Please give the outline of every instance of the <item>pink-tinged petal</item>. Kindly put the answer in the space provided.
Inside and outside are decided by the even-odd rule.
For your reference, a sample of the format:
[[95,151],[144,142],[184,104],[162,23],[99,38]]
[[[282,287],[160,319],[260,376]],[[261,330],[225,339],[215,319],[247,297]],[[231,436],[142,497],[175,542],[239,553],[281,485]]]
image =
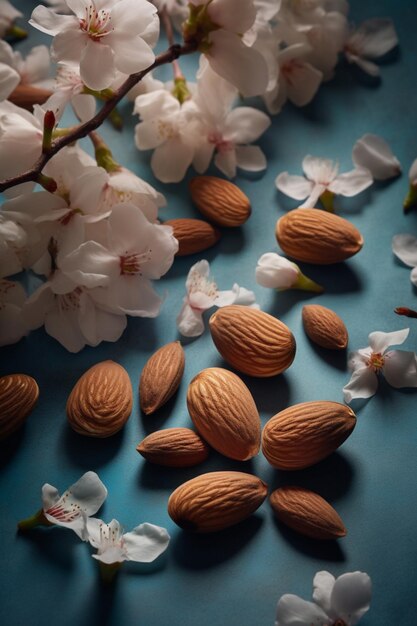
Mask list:
[[0,280],[0,303],[4,305],[5,303],[14,305],[16,307],[22,307],[26,299],[26,293],[23,287],[20,283],[12,281],[6,280]]
[[176,321],[178,330],[183,336],[190,337],[195,337],[199,336],[203,333],[205,328],[201,310],[193,309],[190,305],[187,298],[185,298],[184,303]]
[[267,168],[267,162],[264,152],[257,146],[237,146],[235,151],[236,155],[236,163],[238,167],[246,171],[259,172]]
[[107,286],[111,279],[115,279],[120,273],[120,260],[118,256],[111,253],[100,244],[93,241],[88,241],[60,260],[60,268],[67,276],[77,284],[90,288],[101,287]]
[[94,300],[103,308],[107,311],[120,314],[125,314],[136,317],[156,317],[159,313],[162,302],[161,298],[154,290],[150,281],[137,275],[132,276],[126,275],[114,280],[105,288],[98,288],[94,290]]
[[[88,9],[90,4],[88,0],[65,0],[68,7],[79,19],[85,19],[86,9]],[[99,10],[98,2],[95,1],[96,9]]]
[[235,178],[236,174],[237,163],[236,152],[235,150],[229,150],[222,152],[218,152],[215,157],[214,162],[216,166],[223,174],[229,178]]
[[395,255],[405,264],[411,267],[417,267],[417,237],[409,234],[398,234],[393,237],[392,242],[392,249]]
[[416,355],[414,352],[408,351],[393,350],[385,353],[383,372],[387,381],[391,386],[396,388],[413,387],[417,387],[417,366]]
[[58,14],[43,5],[39,5],[33,10],[29,24],[42,32],[51,35],[56,35],[61,31],[70,27],[74,29],[79,28],[79,24],[77,18],[74,16],[67,16]]
[[314,183],[302,176],[290,175],[286,172],[282,172],[275,180],[275,184],[279,191],[292,198],[299,200],[307,198],[312,191],[314,186]]
[[221,29],[210,34],[210,39],[212,46],[208,52],[207,57],[212,68],[215,72],[234,85],[244,97],[249,97],[261,94],[265,92],[268,82],[268,71],[266,63],[262,55],[258,51],[243,44],[239,36]]
[[256,282],[264,287],[276,289],[286,289],[291,287],[297,279],[299,274],[299,270],[296,265],[285,258],[275,253],[266,253],[259,258],[256,270]]
[[205,172],[209,166],[214,153],[215,147],[212,143],[205,142],[198,146],[195,151],[192,163],[193,166],[196,171],[201,174]]
[[76,114],[79,118],[82,123],[89,121],[94,115],[96,111],[96,101],[94,96],[86,94],[77,94],[71,98],[71,103]]
[[344,173],[340,175],[328,185],[328,188],[331,192],[348,197],[354,196],[360,193],[372,185],[373,179],[370,171],[364,168],[357,168],[349,172]]
[[388,347],[403,344],[406,340],[409,334],[409,328],[401,330],[387,333],[381,331],[377,331],[370,333],[368,338],[370,346],[373,352],[382,354],[386,351]]
[[213,22],[230,31],[242,34],[249,30],[255,21],[257,11],[255,6],[253,0],[214,0],[208,7],[208,13]]
[[364,614],[368,611],[371,599],[372,585],[370,577],[366,573],[358,572],[347,573],[338,577],[334,585],[331,598],[332,617],[342,619],[350,626],[354,626]]
[[329,614],[331,607],[331,595],[335,582],[335,577],[327,571],[320,571],[315,574],[313,581],[313,600],[322,608],[325,613]]
[[[127,325],[127,319],[125,314],[116,314],[108,312],[96,307],[95,310],[94,326],[91,320],[86,319],[80,320],[80,325],[83,333],[87,340],[89,345],[94,346],[98,345],[102,341],[115,342],[120,338]],[[89,295],[94,300],[94,292],[90,292]]]
[[135,145],[140,150],[147,150],[156,148],[162,145],[166,140],[165,136],[158,132],[158,119],[149,119],[151,120],[146,120],[136,125],[135,130]]
[[382,56],[398,45],[398,39],[393,22],[388,18],[374,18],[363,22],[355,32],[354,38],[360,38],[359,51],[360,55],[369,58],[377,58]]
[[297,106],[302,107],[308,104],[314,97],[323,79],[323,74],[318,70],[308,63],[304,62],[297,62],[294,66],[286,80],[287,86],[287,96],[290,101]]
[[114,53],[111,47],[107,45],[89,40],[86,46],[82,52],[80,63],[80,76],[84,83],[91,89],[99,91],[110,87],[115,76],[115,72]]
[[155,61],[155,55],[149,45],[139,36],[132,38],[128,38],[111,34],[106,39],[106,44],[110,46],[113,50],[115,55],[114,60],[114,64],[118,70],[126,74],[130,74],[138,72],[149,67]]
[[266,114],[251,107],[237,107],[230,112],[227,117],[225,126],[224,135],[227,140],[231,140],[237,144],[246,144],[251,143],[258,139],[267,129],[271,125],[271,120]]
[[193,157],[194,151],[191,146],[186,144],[178,137],[174,137],[163,144],[157,147],[152,156],[151,161],[151,167],[154,174],[161,182],[168,183],[180,182],[184,177],[188,168],[191,164]]
[[338,163],[328,159],[307,155],[302,162],[302,166],[304,173],[307,178],[315,183],[327,186],[336,178],[339,168]]
[[352,374],[352,376],[348,384],[343,387],[344,402],[349,403],[354,399],[359,398],[369,398],[375,394],[378,386],[378,380],[374,371],[367,366],[355,370]]
[[383,180],[398,176],[401,172],[401,166],[399,160],[395,157],[386,141],[377,135],[368,133],[355,142],[351,156],[356,167],[362,167],[368,169],[375,180]]
[[131,561],[142,562],[152,562],[161,554],[165,551],[169,543],[170,537],[166,529],[149,523],[144,523],[134,528],[131,532],[129,532],[123,535],[124,546],[127,559]]
[[328,617],[319,606],[314,603],[306,601],[296,595],[290,594],[285,594],[280,599],[277,606],[276,622],[276,626],[310,626],[314,623],[314,626],[328,626]]
[[0,62],[0,102],[8,98],[8,97],[17,86],[20,82],[20,75],[14,69],[7,65]]
[[348,369],[352,371],[359,369],[368,364],[370,358],[372,354],[372,348],[368,347],[366,348],[360,349],[356,351],[349,353],[348,362]]
[[44,510],[47,510],[57,503],[60,499],[60,496],[58,490],[50,484],[47,483],[42,486],[41,494],[42,500],[42,505]]
[[55,60],[62,61],[69,64],[78,64],[84,51],[88,45],[89,40],[86,34],[79,30],[68,29],[60,32],[55,36],[51,49],[52,56]]
[[111,14],[112,23],[115,30],[128,36],[142,33],[148,29],[149,25],[154,23],[157,11],[157,8],[150,2],[143,0],[119,0],[112,9]]

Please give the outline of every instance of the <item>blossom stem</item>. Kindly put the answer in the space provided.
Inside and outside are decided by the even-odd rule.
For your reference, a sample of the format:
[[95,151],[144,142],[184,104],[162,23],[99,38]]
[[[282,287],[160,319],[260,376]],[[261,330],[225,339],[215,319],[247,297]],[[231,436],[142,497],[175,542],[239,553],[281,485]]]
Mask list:
[[54,128],[56,123],[55,115],[54,115],[53,111],[49,110],[45,112],[44,121],[43,133],[42,148],[42,152],[47,153],[51,148]]
[[6,35],[6,37],[11,39],[14,40],[22,40],[28,37],[28,32],[15,24],[14,24],[7,30]]
[[78,126],[71,132],[64,137],[58,139],[52,143],[51,148],[47,153],[42,153],[38,160],[31,169],[17,176],[4,180],[0,182],[0,193],[19,184],[31,181],[37,181],[42,170],[52,157],[56,154],[63,148],[86,136],[91,132],[95,130],[108,118],[115,107],[126,94],[150,72],[156,68],[171,62],[183,55],[192,53],[197,50],[197,42],[191,42],[183,45],[175,45],[171,46],[164,52],[157,56],[153,64],[144,70],[130,75],[126,80],[115,92],[114,96],[105,102],[103,106],[97,114],[87,122]]
[[407,195],[405,198],[403,203],[404,213],[407,213],[412,209],[417,207],[417,186],[410,184],[409,190]]
[[407,307],[398,307],[394,309],[394,312],[399,315],[406,316],[412,318],[417,318],[417,311],[411,309]]
[[19,521],[17,525],[18,529],[24,531],[29,530],[37,526],[53,526],[54,524],[47,520],[42,509],[41,509],[32,516],[26,519]]
[[[42,186],[43,188],[51,193],[54,193],[57,189],[57,185],[56,181],[52,178],[44,175],[45,174],[39,173],[36,178],[36,182]],[[48,154],[47,152],[44,154]]]
[[323,206],[326,211],[334,213],[334,193],[328,190],[325,190],[320,196],[320,200]]
[[100,575],[102,580],[104,584],[109,584],[113,582],[122,565],[122,562],[117,562],[109,564],[99,561]]
[[94,147],[95,151],[95,156],[98,167],[102,167],[109,173],[119,171],[122,167],[116,162],[110,149],[101,136],[96,132],[92,131],[89,135]]
[[291,287],[292,289],[296,289],[305,291],[309,291],[317,293],[321,293],[325,290],[323,287],[311,279],[306,276],[300,271],[296,281]]

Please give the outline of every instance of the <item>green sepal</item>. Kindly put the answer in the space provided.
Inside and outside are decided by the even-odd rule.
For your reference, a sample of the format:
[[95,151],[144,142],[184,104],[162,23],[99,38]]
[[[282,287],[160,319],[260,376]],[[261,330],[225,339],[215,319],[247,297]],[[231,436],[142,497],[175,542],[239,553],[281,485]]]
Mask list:
[[403,203],[404,213],[407,213],[412,209],[417,207],[417,186],[415,185],[410,184],[407,196],[405,198]]
[[19,521],[17,525],[18,529],[24,531],[32,529],[38,526],[53,526],[54,524],[47,519],[44,514],[43,509],[41,509],[32,516],[26,519]]
[[325,190],[320,196],[320,200],[325,210],[329,212],[333,213],[335,212],[334,205],[334,198],[335,194],[329,190]]
[[191,97],[190,91],[188,90],[187,83],[186,79],[183,77],[179,77],[174,79],[174,87],[171,93],[178,101],[182,104]]
[[28,32],[15,24],[14,24],[6,31],[5,36],[13,40],[22,40],[28,37]]
[[321,293],[325,290],[323,287],[311,279],[306,276],[300,271],[299,272],[297,279],[291,288],[300,290],[313,292],[317,293]]

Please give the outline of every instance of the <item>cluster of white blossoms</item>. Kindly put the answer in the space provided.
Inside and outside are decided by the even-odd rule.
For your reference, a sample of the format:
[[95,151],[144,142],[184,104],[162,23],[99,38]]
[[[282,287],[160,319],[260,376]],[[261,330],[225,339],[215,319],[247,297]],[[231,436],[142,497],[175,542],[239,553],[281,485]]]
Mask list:
[[[374,76],[380,71],[374,61],[398,44],[394,28],[389,19],[370,20],[352,31],[348,19],[349,4],[344,0],[193,0],[48,0],[34,9],[29,24],[52,38],[50,49],[43,45],[34,47],[24,59],[9,43],[26,34],[19,24],[24,15],[7,0],[0,0],[0,170],[5,181],[32,169],[58,138],[70,131],[57,127],[68,105],[82,123],[95,116],[97,101],[107,101],[131,75],[146,71],[146,76],[127,93],[139,118],[134,134],[138,150],[152,150],[151,167],[158,180],[168,183],[180,181],[190,167],[203,174],[212,163],[225,177],[235,177],[238,168],[254,173],[266,169],[266,156],[257,143],[272,122],[266,113],[242,102],[242,98],[260,96],[270,114],[278,113],[287,99],[300,107],[310,102],[322,82],[330,79],[341,56]],[[37,179],[43,190],[30,181],[8,187],[0,215],[0,345],[12,344],[40,325],[70,351],[118,339],[126,326],[126,316],[157,316],[162,301],[152,284],[169,270],[178,246],[170,227],[159,224],[157,211],[164,203],[164,197],[143,180],[113,161],[110,150],[93,139],[97,159],[92,159],[77,144],[60,150],[43,168]],[[337,175],[337,166],[307,157],[303,164],[307,179],[281,174],[279,188],[309,204],[319,197],[365,188],[371,181],[369,152],[384,153],[366,139],[358,148],[355,175]],[[151,74],[163,14],[182,35],[183,48],[200,54],[197,75],[188,82],[174,63],[174,82],[163,83]],[[195,336],[203,331],[202,310],[228,301],[254,304],[253,294],[235,285],[226,298],[218,294],[203,307],[194,307],[196,274],[203,269],[199,285],[212,285],[201,265],[187,282],[188,295],[178,321],[182,333]],[[307,288],[297,268],[286,266],[296,287]],[[328,184],[322,185],[322,169],[327,171]],[[23,281],[17,281],[15,275],[27,271]]]

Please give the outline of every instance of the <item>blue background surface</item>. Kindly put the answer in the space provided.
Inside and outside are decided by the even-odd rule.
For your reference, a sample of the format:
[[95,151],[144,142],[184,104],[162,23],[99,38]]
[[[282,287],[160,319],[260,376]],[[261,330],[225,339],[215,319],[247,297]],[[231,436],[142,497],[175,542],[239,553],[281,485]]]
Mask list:
[[[220,289],[229,289],[234,281],[254,291],[262,308],[283,320],[292,329],[298,343],[295,362],[284,375],[265,380],[242,377],[254,395],[263,422],[288,405],[308,400],[342,400],[342,388],[349,378],[345,355],[330,354],[313,346],[304,335],[300,319],[303,303],[314,302],[330,307],[342,316],[349,330],[351,350],[368,345],[367,336],[373,330],[389,331],[412,327],[405,349],[417,349],[417,321],[397,317],[392,311],[398,304],[417,308],[416,294],[410,282],[408,269],[395,260],[391,252],[391,236],[402,231],[416,234],[417,212],[403,216],[402,199],[408,188],[407,171],[417,153],[416,32],[417,20],[415,0],[352,1],[350,17],[357,22],[370,17],[392,16],[399,34],[400,48],[382,68],[382,80],[376,84],[365,83],[353,67],[341,64],[334,80],[321,88],[313,103],[302,110],[289,106],[272,121],[272,128],[259,142],[268,157],[268,169],[262,177],[238,177],[236,182],[251,199],[254,214],[242,228],[224,233],[221,242],[205,254],[179,259],[157,287],[167,298],[159,319],[130,321],[120,342],[87,349],[73,356],[41,330],[0,352],[0,373],[24,372],[38,379],[41,399],[22,430],[0,448],[1,547],[0,622],[11,626],[48,624],[91,626],[213,626],[272,626],[278,597],[287,592],[310,598],[314,572],[325,568],[335,575],[358,569],[370,573],[374,586],[372,605],[362,624],[414,626],[416,622],[417,434],[416,395],[411,391],[397,391],[382,382],[376,396],[358,411],[357,428],[340,450],[323,462],[307,470],[288,474],[272,469],[261,455],[247,463],[234,462],[214,453],[203,465],[183,471],[148,465],[134,450],[146,434],[162,427],[190,426],[185,400],[188,381],[204,367],[224,365],[207,333],[195,341],[185,342],[186,370],[178,395],[153,417],[140,414],[136,390],[141,370],[148,357],[161,345],[178,338],[175,321],[184,293],[184,280],[191,265],[201,258],[208,258]],[[378,184],[352,200],[337,200],[340,214],[352,220],[364,235],[365,245],[360,254],[345,263],[328,267],[304,267],[307,274],[325,286],[327,292],[319,297],[296,293],[276,294],[255,284],[255,264],[261,253],[277,250],[274,234],[275,221],[296,203],[277,193],[273,181],[279,172],[301,173],[301,160],[307,153],[339,159],[342,172],[351,169],[352,143],[367,131],[383,135],[399,158],[406,173],[396,180]],[[301,537],[277,525],[267,502],[245,523],[216,535],[192,536],[178,529],[168,516],[166,506],[169,495],[181,482],[205,471],[233,469],[257,473],[272,489],[281,484],[303,484],[319,492],[333,504],[348,528],[348,536],[336,544],[322,544]],[[41,484],[48,482],[63,490],[89,469],[96,470],[110,491],[100,516],[107,520],[117,517],[128,530],[145,520],[166,527],[172,538],[168,552],[151,567],[126,565],[113,589],[102,588],[90,549],[65,529],[38,529],[25,535],[16,533],[16,522],[39,509]],[[136,395],[132,416],[122,432],[108,440],[94,440],[74,434],[66,422],[65,402],[76,380],[90,366],[104,359],[113,359],[128,369]],[[130,103],[121,107],[127,123],[121,136],[106,123],[102,130],[117,159],[157,186],[167,197],[169,205],[160,212],[163,219],[183,216],[198,217],[187,192],[187,182],[165,186],[152,179],[148,154],[135,150]],[[50,40],[32,29],[28,40],[17,47],[22,50]],[[28,12],[36,3],[18,2]],[[181,67],[191,67],[194,61],[188,58]]]

